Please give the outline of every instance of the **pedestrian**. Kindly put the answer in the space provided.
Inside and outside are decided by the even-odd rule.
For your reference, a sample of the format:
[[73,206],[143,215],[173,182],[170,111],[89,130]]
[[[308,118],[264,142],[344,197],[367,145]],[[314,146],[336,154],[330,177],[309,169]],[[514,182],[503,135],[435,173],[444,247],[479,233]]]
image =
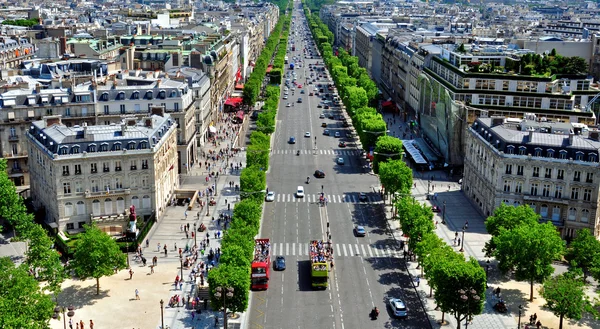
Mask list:
[[153,274],[154,272],[154,265],[151,265],[150,268],[151,270],[150,274]]
[[192,311],[191,313],[192,321],[196,320],[195,319],[195,313],[197,312]]
[[90,329],[94,329],[94,324],[92,320],[90,318]]
[[542,325],[541,321],[538,320],[536,324],[536,328],[539,329],[543,326]]
[[159,243],[157,243],[157,252],[160,252],[161,244]]
[[79,328],[84,329],[84,324],[83,320],[80,320],[80,324],[79,322],[80,326],[81,327]]
[[76,329],[81,329],[79,327],[79,323],[76,323]]
[[136,288],[135,290],[135,294],[136,300],[140,300],[139,294],[139,290]]
[[69,318],[69,328],[72,329],[73,329],[73,322],[72,318]]
[[420,279],[417,275],[416,279],[415,277],[416,287],[419,287],[420,283]]
[[167,257],[167,254],[168,252],[166,248],[164,250],[165,257]]
[[217,327],[218,327],[219,323],[218,316],[215,316],[215,322],[214,326]]
[[217,239],[217,232],[214,232],[214,238]]
[[187,231],[185,232],[186,238],[187,240],[188,238],[188,232]]
[[150,247],[149,246],[149,239],[146,239],[146,248]]
[[461,240],[459,237],[457,240],[457,246],[460,246]]
[[129,271],[130,279],[131,280],[134,273],[132,269],[130,267]]
[[218,231],[217,234],[217,238],[220,239],[221,233],[221,231]]
[[182,290],[183,281],[182,279],[179,283],[179,290]]
[[187,215],[188,217],[187,209],[184,213],[184,219],[187,220]]
[[153,259],[153,265],[156,266],[157,266],[157,256],[154,256]]
[[183,232],[183,225],[180,225],[180,231]]
[[533,321],[531,322],[532,326],[536,321],[537,319],[537,315],[535,312],[533,316]]

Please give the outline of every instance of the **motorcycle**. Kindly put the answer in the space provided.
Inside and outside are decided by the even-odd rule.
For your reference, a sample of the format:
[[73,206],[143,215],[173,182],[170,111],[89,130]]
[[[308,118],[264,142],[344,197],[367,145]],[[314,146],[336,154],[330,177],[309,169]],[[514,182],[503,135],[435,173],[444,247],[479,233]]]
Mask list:
[[300,155],[300,151],[298,150],[296,154],[298,157]]
[[307,179],[306,183],[309,184],[310,181],[310,177],[307,177]]
[[373,308],[371,312],[370,313],[371,320],[377,320],[379,314],[379,310],[377,308]]

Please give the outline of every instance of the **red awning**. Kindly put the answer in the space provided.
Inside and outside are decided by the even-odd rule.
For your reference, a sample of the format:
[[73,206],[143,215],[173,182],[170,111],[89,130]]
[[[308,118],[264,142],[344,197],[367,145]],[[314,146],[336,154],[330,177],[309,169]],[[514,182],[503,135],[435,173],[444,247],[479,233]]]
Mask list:
[[395,104],[391,101],[387,101],[382,103],[382,107],[391,107]]
[[244,117],[244,111],[241,110],[236,113],[236,117],[241,121],[243,121]]
[[239,97],[233,97],[235,98],[230,98],[226,100],[225,105],[231,106],[235,106],[234,107],[238,106],[243,102],[243,98]]
[[236,84],[235,89],[238,90],[243,90],[244,86],[244,84]]

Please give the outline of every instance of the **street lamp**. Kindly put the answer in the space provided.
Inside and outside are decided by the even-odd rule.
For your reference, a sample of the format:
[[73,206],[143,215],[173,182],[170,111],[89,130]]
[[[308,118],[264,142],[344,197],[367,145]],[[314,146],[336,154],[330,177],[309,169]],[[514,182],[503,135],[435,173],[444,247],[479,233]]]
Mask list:
[[446,208],[446,201],[443,201],[442,219],[442,224],[446,224],[445,218]]
[[164,306],[164,302],[161,298],[160,302],[161,314],[161,329],[164,329],[164,317],[163,312]]
[[480,298],[477,294],[477,291],[473,289],[467,290],[467,291],[460,289],[458,292],[461,300],[467,303],[467,313],[465,319],[465,329],[468,329],[470,304],[469,305],[470,300],[477,302],[481,299]]
[[215,294],[214,294],[216,298],[220,298],[222,297],[223,304],[224,328],[227,328],[227,315],[226,298],[232,298],[233,296],[234,288],[228,287],[216,287],[215,290],[216,290]]
[[486,268],[485,266],[486,272],[486,289],[488,286],[489,278],[488,274],[490,267],[490,261],[488,258],[486,261]]
[[180,260],[180,269],[181,277],[180,275],[182,282],[183,280],[183,257],[181,253],[180,254],[179,256]]
[[129,239],[130,238],[126,237],[127,245],[126,256],[127,264],[127,268],[130,268],[129,251]]
[[197,248],[197,239],[196,241],[197,236],[197,232],[196,228],[197,224],[195,223],[193,224],[194,228],[194,244]]
[[209,196],[207,192],[206,197],[206,207],[207,209],[206,216],[209,216]]
[[[71,305],[67,307],[61,306],[56,306],[54,309],[54,313],[52,317],[54,318],[58,318],[59,317],[59,313],[62,313],[64,329],[68,328],[67,327],[66,322],[66,318],[67,315],[71,319],[75,314],[74,310],[74,306]],[[65,317],[65,312],[67,314],[66,315]]]
[[522,305],[520,305],[518,306],[519,312],[518,327],[516,328],[520,329],[521,328],[521,324],[522,308],[523,308]]
[[465,234],[466,226],[463,226],[462,231],[462,236],[461,247],[459,251],[462,252],[464,252],[464,238]]

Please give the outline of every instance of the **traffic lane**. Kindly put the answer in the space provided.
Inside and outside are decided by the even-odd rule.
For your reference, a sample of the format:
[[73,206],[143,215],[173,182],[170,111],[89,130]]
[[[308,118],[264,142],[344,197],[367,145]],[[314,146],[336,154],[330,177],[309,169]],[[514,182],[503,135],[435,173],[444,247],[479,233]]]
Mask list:
[[290,310],[300,309],[302,307],[294,297],[296,283],[298,279],[298,264],[299,258],[286,256],[286,269],[283,271],[273,271],[269,283],[269,289],[260,296],[259,303],[264,303],[264,308],[260,309],[263,315],[260,326],[266,328],[280,328],[285,327],[285,324],[289,322],[292,315]]
[[368,273],[363,258],[358,256],[352,256],[350,257],[336,258],[334,267],[335,279],[339,288],[337,292],[340,302],[336,311],[342,315],[344,325],[350,328],[378,328],[379,323],[372,321],[369,317],[369,312],[375,304],[379,307],[379,292],[373,293],[371,287],[377,284],[376,280]]
[[[411,275],[409,276],[404,265],[404,261],[402,257],[368,257],[364,259],[366,263],[370,264],[370,268],[367,267],[367,275],[378,283],[371,285],[377,307],[380,309],[379,321],[380,319],[386,328],[413,328],[418,329],[427,328],[431,328],[430,322],[421,302],[421,300],[413,284]],[[387,304],[390,298],[399,298],[405,302],[408,310],[408,317],[405,319],[396,319]]]

